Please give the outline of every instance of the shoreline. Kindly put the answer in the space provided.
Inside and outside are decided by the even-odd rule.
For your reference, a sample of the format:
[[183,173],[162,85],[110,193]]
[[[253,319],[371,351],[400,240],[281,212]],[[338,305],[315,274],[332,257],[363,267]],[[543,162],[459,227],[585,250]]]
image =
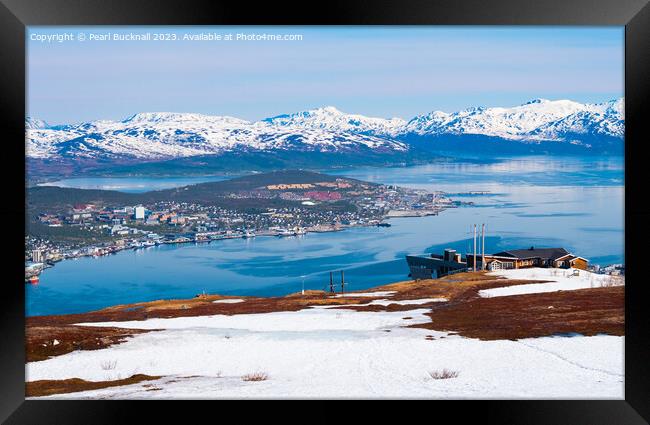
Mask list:
[[[257,233],[253,236],[247,236],[243,233],[234,235],[225,235],[215,238],[198,239],[183,241],[157,241],[152,245],[123,246],[111,245],[106,247],[90,246],[78,249],[81,250],[96,249],[100,252],[90,253],[91,252],[80,253],[76,255],[46,261],[43,267],[38,269],[36,273],[26,273],[25,280],[25,284],[30,284],[29,279],[33,276],[38,277],[45,270],[54,267],[55,264],[66,260],[74,260],[87,257],[98,258],[107,256],[130,250],[134,251],[166,245],[179,245],[200,244],[216,242],[224,240],[250,239],[258,237],[292,238],[305,236],[309,233],[327,233],[343,231],[351,228],[362,227],[391,227],[379,225],[384,222],[382,220],[375,224],[367,224],[345,225],[338,228],[310,230],[306,230],[304,233],[290,234],[284,234],[277,232],[269,232]],[[385,217],[386,219],[399,217]]]
[[[545,284],[551,282],[550,277],[530,278],[512,278],[499,276],[499,272],[469,271],[432,279],[409,280],[387,283],[360,290],[348,292],[328,292],[321,290],[308,290],[277,296],[260,296],[205,294],[198,294],[191,298],[182,298],[162,299],[114,305],[86,312],[26,316],[27,327],[51,322],[61,325],[72,325],[84,322],[100,321],[110,317],[111,321],[120,320],[146,320],[151,318],[176,317],[190,317],[214,311],[226,314],[263,313],[278,311],[290,311],[299,308],[332,304],[338,307],[353,307],[361,310],[371,307],[370,311],[397,308],[390,305],[375,305],[371,302],[388,297],[396,301],[412,299],[412,295],[443,297],[445,305],[449,302],[464,302],[475,297],[487,300],[492,297],[481,295],[481,291],[487,292],[494,289],[522,285]],[[574,292],[587,289],[600,289],[592,286],[591,288],[575,289],[567,291],[557,290],[551,294],[562,292]],[[625,277],[618,277],[623,283],[605,287],[624,288]],[[552,268],[517,269],[520,270],[555,270]],[[211,305],[210,309],[201,308],[194,311],[197,306],[205,307],[206,302]],[[406,305],[396,309],[400,311],[411,307]],[[602,277],[608,276],[585,272],[595,276]],[[432,301],[436,307],[442,305]],[[535,296],[542,293],[532,292]]]
[[258,237],[268,237],[289,238],[305,236],[309,233],[329,233],[343,231],[353,228],[374,227],[391,227],[390,223],[386,223],[387,220],[398,218],[406,218],[436,216],[447,209],[457,208],[461,205],[472,205],[470,204],[457,204],[452,203],[435,210],[390,210],[380,219],[362,224],[331,226],[318,226],[318,228],[304,228],[303,233],[294,232],[290,234],[285,234],[279,231],[266,230],[254,233],[254,236],[248,236],[243,232],[237,231],[232,235],[223,234],[216,237],[209,237],[184,241],[157,241],[151,245],[142,245],[143,241],[139,241],[139,245],[128,245],[124,246],[110,245],[105,247],[89,245],[78,250],[85,251],[92,249],[98,250],[93,253],[89,252],[80,253],[73,256],[64,256],[55,260],[47,260],[42,268],[35,268],[35,272],[25,274],[25,284],[32,284],[29,279],[34,276],[39,277],[41,273],[62,261],[88,257],[98,258],[118,253],[124,251],[145,249],[163,245],[182,245],[218,242],[222,240],[243,239],[250,239]]
[[[94,379],[80,369],[71,375],[43,374],[59,356],[67,355],[97,357],[93,352],[100,350],[99,359],[111,359],[123,352],[118,368],[128,359],[135,361],[121,346],[138,347],[146,354],[157,348],[142,343],[168,337],[175,340],[177,333],[174,329],[194,329],[208,327],[207,340],[195,340],[199,347],[209,347],[212,332],[226,332],[226,338],[236,330],[229,323],[245,322],[260,328],[260,332],[283,332],[283,326],[297,327],[293,332],[316,332],[330,328],[320,319],[313,321],[310,317],[328,318],[333,326],[366,333],[363,322],[393,318],[396,325],[375,330],[372,337],[398,344],[405,332],[425,347],[433,349],[441,344],[466,342],[488,349],[493,345],[479,345],[484,341],[530,341],[546,337],[624,335],[624,286],[579,287],[540,293],[535,287],[550,284],[542,269],[531,269],[531,275],[522,280],[484,272],[461,273],[438,279],[390,283],[359,292],[332,294],[321,291],[309,291],[278,297],[237,297],[216,295],[198,295],[193,298],[156,301],[119,305],[87,313],[26,317],[26,362],[31,378],[27,395],[34,397],[112,387],[120,394],[119,386],[130,388],[129,373],[120,376],[124,383],[114,379]],[[169,379],[179,376],[151,366],[138,370],[141,374]],[[518,295],[498,296],[483,296],[482,292],[518,287]],[[182,376],[198,375],[192,364],[176,366],[185,368]],[[341,315],[349,317],[351,321],[335,320]],[[220,344],[234,344],[221,336]],[[246,336],[235,333],[233,342]],[[271,381],[280,378],[271,370]],[[275,324],[283,316],[289,321]]]
[[[209,244],[216,241],[227,240],[248,239],[241,236],[229,236],[216,239],[210,239],[182,242],[164,242],[154,246],[124,247],[116,250],[112,252],[108,252],[102,255],[94,255],[88,254],[66,259],[71,260],[76,260],[77,258],[88,257],[99,258],[108,256],[112,254],[118,254],[123,251],[139,251],[157,247],[157,246],[170,245],[175,249],[177,244],[179,248],[190,245]],[[324,230],[311,230],[307,233],[330,233],[343,231],[355,228],[384,227],[379,224],[366,224],[360,225],[350,225]],[[297,238],[301,238],[307,235],[292,235],[286,236],[274,234],[266,234],[262,233],[255,236],[258,237]],[[54,315],[82,314],[94,311],[92,310],[87,310],[76,313],[51,313],[31,316],[31,315],[25,317],[36,317]],[[268,297],[263,295],[240,295],[239,293],[230,291],[227,296],[240,297]],[[390,217],[386,216],[385,220],[389,221],[394,219],[407,218],[417,218],[423,216],[396,216]],[[129,304],[139,304],[156,301],[148,298],[148,300],[130,302]],[[287,292],[283,291],[278,295],[274,295],[274,297],[288,296]],[[38,286],[39,283],[32,284],[26,280],[25,285]],[[600,272],[593,272],[599,275],[609,275],[601,270]],[[389,283],[379,284],[379,287],[390,284]],[[109,308],[112,306],[100,307],[100,309]],[[369,290],[375,288],[375,286],[367,288]],[[58,262],[63,261],[63,259],[56,261]],[[45,267],[52,268],[53,266]]]

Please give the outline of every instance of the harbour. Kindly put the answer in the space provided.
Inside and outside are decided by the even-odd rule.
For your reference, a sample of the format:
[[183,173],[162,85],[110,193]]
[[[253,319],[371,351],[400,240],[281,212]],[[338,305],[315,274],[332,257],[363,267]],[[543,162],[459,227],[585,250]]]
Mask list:
[[38,285],[26,285],[27,315],[34,315],[82,312],[117,304],[163,299],[191,297],[201,292],[237,295],[282,295],[300,291],[303,275],[306,289],[322,289],[328,284],[330,270],[344,270],[349,290],[358,290],[408,278],[409,270],[404,256],[441,252],[448,247],[464,253],[471,251],[471,233],[467,223],[486,222],[485,252],[497,252],[518,247],[537,246],[562,246],[589,259],[592,264],[624,263],[622,162],[578,159],[561,160],[533,158],[497,164],[463,164],[399,168],[341,170],[341,174],[371,181],[457,193],[483,190],[490,193],[466,195],[464,199],[475,204],[444,211],[436,216],[389,218],[390,227],[369,226],[348,228],[335,232],[310,232],[303,236],[280,237],[234,237],[198,243],[173,243],[123,250],[111,255],[63,261],[43,272]]

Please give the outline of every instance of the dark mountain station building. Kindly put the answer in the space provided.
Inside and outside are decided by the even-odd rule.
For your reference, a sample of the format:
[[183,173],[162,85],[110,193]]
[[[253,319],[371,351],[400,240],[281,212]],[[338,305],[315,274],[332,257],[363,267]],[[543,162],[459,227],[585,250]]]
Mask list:
[[[535,267],[573,268],[586,270],[588,266],[588,260],[570,253],[563,248],[539,248],[531,247],[527,249],[519,249],[504,251],[493,254],[485,254],[483,261],[485,261],[485,269],[489,271]],[[468,253],[464,259],[454,250],[446,249],[443,255],[432,254],[428,257],[422,256],[406,256],[412,279],[428,279],[440,277],[457,272],[473,270],[475,260],[477,270],[482,270],[482,255]]]

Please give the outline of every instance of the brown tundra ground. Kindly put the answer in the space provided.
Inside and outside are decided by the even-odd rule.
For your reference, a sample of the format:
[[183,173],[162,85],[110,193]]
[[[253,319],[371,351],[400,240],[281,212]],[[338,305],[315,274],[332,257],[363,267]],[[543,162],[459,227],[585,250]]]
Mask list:
[[[305,295],[293,294],[281,297],[235,297],[244,301],[235,303],[214,303],[214,301],[229,298],[216,295],[203,295],[184,300],[164,300],[115,306],[90,313],[28,317],[26,323],[26,362],[33,362],[79,350],[95,350],[121,343],[136,334],[151,331],[113,327],[78,326],[77,323],[112,322],[222,314],[228,315],[292,311],[320,305],[338,306],[359,311],[410,311],[414,306],[405,304],[369,305],[370,301],[387,298],[380,292],[395,291],[389,298],[396,301],[430,298],[444,298],[448,301],[419,304],[417,308],[430,308],[430,322],[411,326],[455,333],[467,337],[485,340],[528,338],[570,333],[586,335],[606,334],[624,336],[624,286],[618,286],[485,298],[479,297],[479,290],[499,287],[546,282],[542,280],[513,280],[477,272],[458,274],[439,279],[399,282],[363,291],[364,294],[378,292],[377,296],[358,296],[350,292],[344,297],[336,296],[320,291],[306,291]],[[29,382],[26,387],[26,396],[42,396],[122,385],[157,378],[139,375],[117,381],[89,382],[80,380],[44,381]]]

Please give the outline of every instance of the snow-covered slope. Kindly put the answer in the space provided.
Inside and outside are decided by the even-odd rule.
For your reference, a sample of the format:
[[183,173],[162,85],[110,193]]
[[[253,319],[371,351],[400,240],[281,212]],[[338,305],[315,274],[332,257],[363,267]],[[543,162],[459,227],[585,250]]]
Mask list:
[[191,113],[139,113],[121,121],[95,121],[72,125],[51,126],[44,122],[33,118],[26,118],[27,157],[44,159],[79,158],[108,160],[122,158],[141,160],[153,160],[237,152],[242,153],[258,151],[333,152],[357,153],[369,150],[378,153],[406,152],[410,149],[409,140],[414,136],[421,138],[472,135],[480,135],[518,142],[554,141],[580,144],[590,147],[594,139],[605,137],[623,140],[624,133],[623,98],[600,104],[584,104],[568,100],[551,100],[537,99],[515,107],[472,108],[452,113],[438,111],[416,117],[407,122],[399,118],[385,119],[344,113],[331,106],[323,108],[277,116],[254,122],[226,116],[214,116]]
[[624,107],[623,98],[600,104],[585,105],[584,109],[559,119],[540,126],[530,133],[532,136],[552,140],[569,140],[576,139],[580,140],[584,135],[607,136],[620,138],[624,138]]
[[[76,351],[42,361],[26,363],[26,381],[79,378],[91,381],[108,381],[143,373],[163,378],[145,383],[51,396],[55,398],[95,399],[174,398],[397,398],[623,398],[623,337],[605,335],[564,337],[550,337],[487,341],[463,337],[442,331],[414,328],[409,326],[430,321],[425,308],[390,312],[362,312],[346,309],[326,309],[317,307],[297,311],[155,319],[127,322],[86,323],[87,326],[153,329],[158,331],[136,335],[121,344],[102,349]],[[433,379],[429,373],[445,369],[458,372],[457,378]],[[269,379],[255,382],[242,380],[243,375],[262,371]]]
[[360,134],[325,128],[278,125],[263,121],[253,123],[236,118],[186,113],[140,113],[121,121],[96,121],[73,125],[58,126],[45,129],[27,127],[26,135],[28,156],[41,158],[52,157],[130,157],[146,159],[159,159],[223,153],[230,151],[260,151],[280,149],[302,151],[358,151],[363,149],[395,151],[406,151],[406,145],[397,141],[368,134]]
[[49,126],[45,121],[28,117],[27,117],[25,121],[26,130],[27,129],[41,129],[48,128]]
[[[513,269],[490,272],[490,275],[505,277],[509,279],[522,280],[539,280],[548,281],[545,283],[536,283],[510,286],[487,289],[478,292],[483,297],[494,297],[538,293],[573,290],[614,286],[623,286],[625,282],[624,276],[615,276],[593,273],[585,270],[569,269],[543,268],[525,268],[523,269]],[[579,275],[575,275],[576,270]]]
[[623,98],[600,104],[584,104],[568,100],[551,101],[544,99],[536,99],[519,106],[510,108],[496,107],[491,108],[477,107],[453,113],[437,111],[424,115],[417,116],[408,122],[403,132],[420,135],[481,135],[511,140],[528,141],[570,141],[572,135],[580,134],[584,136],[601,135],[622,138],[624,125]]
[[310,129],[322,129],[330,131],[355,133],[362,134],[370,134],[380,136],[394,136],[401,133],[407,121],[400,118],[395,118],[387,119],[366,117],[362,115],[344,113],[331,106],[290,114],[281,115],[263,120],[263,121],[277,126]]

